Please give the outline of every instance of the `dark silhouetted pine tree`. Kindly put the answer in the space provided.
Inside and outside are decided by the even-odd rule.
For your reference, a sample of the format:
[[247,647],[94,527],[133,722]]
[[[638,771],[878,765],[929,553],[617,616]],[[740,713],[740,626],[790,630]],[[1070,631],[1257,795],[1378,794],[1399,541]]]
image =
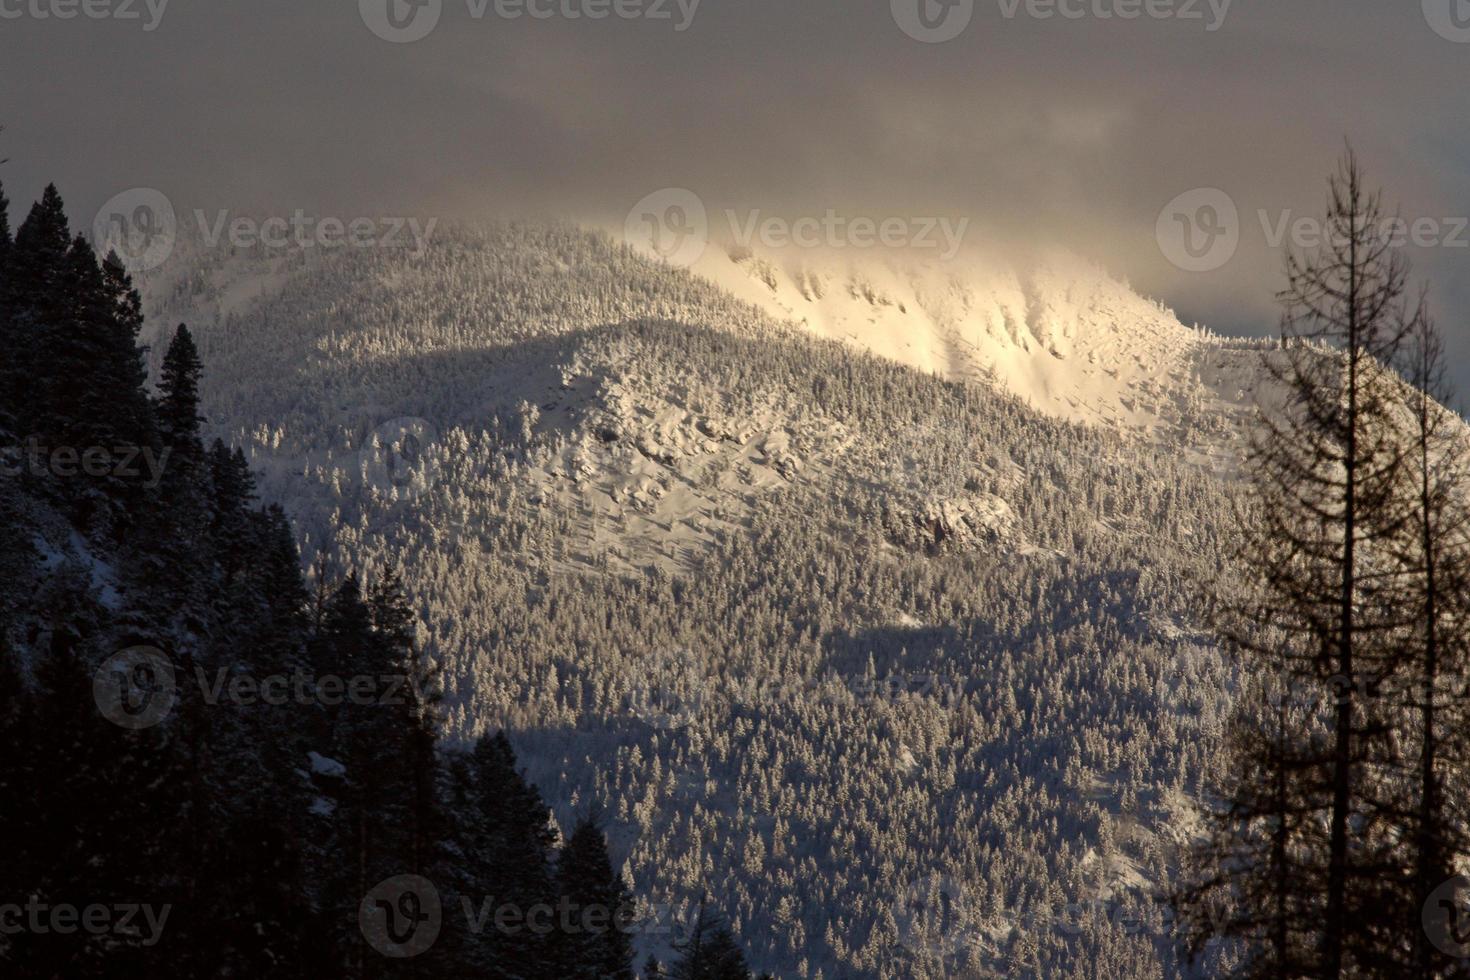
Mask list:
[[1464,698],[1457,695],[1470,673],[1470,509],[1463,492],[1470,483],[1470,452],[1465,445],[1462,420],[1443,406],[1451,403],[1443,342],[1426,310],[1421,310],[1405,357],[1409,384],[1408,487],[1413,512],[1399,549],[1402,577],[1400,602],[1417,620],[1405,638],[1410,668],[1401,727],[1404,743],[1402,779],[1406,792],[1385,794],[1389,816],[1403,831],[1399,834],[1411,856],[1405,860],[1411,882],[1396,931],[1413,937],[1413,957],[1404,964],[1421,976],[1450,976],[1463,966],[1434,945],[1422,922],[1422,908],[1435,889],[1452,876],[1470,850],[1460,801],[1467,798],[1466,764],[1470,761],[1470,722]]
[[64,322],[71,298],[65,287],[65,260],[72,241],[62,201],[54,185],[48,185],[40,202],[35,203],[16,232],[7,267],[7,300],[9,324],[4,339],[7,356],[4,365],[8,401],[15,416],[16,436],[50,439],[51,404],[66,383],[64,376],[42,360],[51,342],[52,325]]
[[687,936],[674,946],[680,957],[670,966],[668,976],[673,980],[750,980],[750,973],[744,955],[730,933],[722,918],[702,901]]
[[[169,911],[163,934],[0,933],[0,972],[6,977],[375,977],[630,978],[631,949],[622,932],[561,928],[561,906],[624,908],[630,901],[597,827],[584,822],[557,862],[557,833],[538,790],[527,781],[504,734],[484,737],[469,751],[440,749],[440,669],[416,643],[415,608],[395,568],[384,568],[365,595],[356,574],[334,585],[321,571],[315,598],[308,592],[292,525],[279,505],[258,508],[254,478],[241,450],[202,442],[201,361],[188,329],[180,326],[165,355],[156,398],[148,398],[139,347],[142,303],[115,254],[98,263],[92,249],[70,236],[60,196],[50,187],[11,241],[0,197],[0,341],[9,356],[0,362],[0,453],[28,434],[50,449],[63,439],[113,450],[134,444],[161,454],[163,479],[156,484],[115,473],[62,485],[48,478],[0,479],[0,484],[0,769],[0,896],[73,905],[143,903]],[[445,936],[428,954],[398,963],[367,947],[358,922],[359,902],[384,878],[417,873],[443,885]],[[114,652],[137,644],[164,650],[178,681],[169,713],[155,726],[133,731],[105,719],[94,700],[99,665]],[[61,538],[67,552],[40,572],[39,544]],[[492,913],[480,929],[469,929],[459,898]],[[496,910],[518,910],[517,928],[502,928]]]
[[570,921],[563,938],[569,980],[634,980],[634,955],[628,931],[632,922],[633,906],[632,897],[620,874],[614,872],[609,857],[606,838],[593,817],[589,816],[578,822],[562,849],[557,866],[556,884]]
[[1408,266],[1389,234],[1379,195],[1368,190],[1351,149],[1332,180],[1324,246],[1311,254],[1288,258],[1281,351],[1268,361],[1287,396],[1281,408],[1265,412],[1247,464],[1254,500],[1240,523],[1249,530],[1243,562],[1256,578],[1241,590],[1226,582],[1222,591],[1236,597],[1222,620],[1225,636],[1243,656],[1248,680],[1234,727],[1212,827],[1182,896],[1186,933],[1195,953],[1218,937],[1232,953],[1214,972],[1243,976],[1401,976],[1434,964],[1419,923],[1426,885],[1445,874],[1460,846],[1438,816],[1443,720],[1433,698],[1395,693],[1420,690],[1426,674],[1464,674],[1464,658],[1443,640],[1460,632],[1445,583],[1466,581],[1461,518],[1450,505],[1464,474],[1449,475],[1459,451],[1431,444],[1433,352],[1409,358],[1411,385],[1396,373],[1403,355],[1432,334],[1423,302],[1408,297]]
[[455,846],[457,852],[455,892],[468,903],[477,921],[465,938],[465,961],[474,969],[496,976],[505,974],[547,980],[561,976],[560,949],[554,931],[555,913],[542,916],[543,929],[526,924],[533,910],[543,908],[550,914],[557,904],[552,866],[557,836],[550,824],[550,814],[536,788],[528,783],[517,768],[514,751],[503,733],[482,736],[469,752],[453,759]]

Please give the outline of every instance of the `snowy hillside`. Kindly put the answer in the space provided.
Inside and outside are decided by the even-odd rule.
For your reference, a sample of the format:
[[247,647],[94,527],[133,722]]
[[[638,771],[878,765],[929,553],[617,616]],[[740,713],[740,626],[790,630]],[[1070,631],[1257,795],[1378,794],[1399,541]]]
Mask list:
[[1002,259],[963,253],[953,259],[791,249],[761,254],[750,249],[710,247],[693,268],[696,273],[781,320],[798,324],[816,335],[844,341],[909,366],[956,380],[993,379],[1028,405],[1059,418],[1114,427],[1159,440],[1181,440],[1213,456],[1215,439],[1191,429],[1205,419],[1239,418],[1253,408],[1261,372],[1256,344],[1224,341],[1199,328],[1186,328],[1169,309],[1142,297],[1094,265],[1057,251],[1018,267]]
[[[443,236],[422,256],[365,252],[273,256],[207,253],[149,284],[154,323],[190,322],[209,368],[202,395],[212,428],[244,445],[268,498],[286,503],[303,535],[306,554],[400,566],[420,606],[426,648],[445,663],[451,737],[504,726],[565,825],[593,798],[608,806],[613,844],[640,893],[684,911],[706,890],[727,912],[756,964],[785,977],[874,977],[1008,974],[1030,964],[1046,976],[1174,973],[1170,929],[1153,891],[1167,880],[1228,699],[1225,667],[1188,610],[1229,552],[1229,486],[1199,464],[1199,450],[1228,461],[1236,434],[1208,421],[1212,398],[1244,398],[1253,349],[1212,342],[1097,274],[1069,283],[1056,271],[955,283],[948,272],[822,275],[821,296],[778,275],[757,306],[747,261],[692,277],[574,228],[508,227]],[[952,916],[936,923],[918,895],[935,885],[952,901]],[[769,315],[784,298],[803,331]]]

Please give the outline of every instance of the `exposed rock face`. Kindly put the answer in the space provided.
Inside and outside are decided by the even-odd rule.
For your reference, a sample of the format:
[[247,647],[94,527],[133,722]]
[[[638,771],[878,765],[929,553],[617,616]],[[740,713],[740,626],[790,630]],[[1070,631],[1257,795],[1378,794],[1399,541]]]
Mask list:
[[988,545],[993,546],[1012,539],[1016,530],[1016,519],[1008,504],[998,496],[981,493],[941,498],[932,498],[896,515],[889,528],[896,542],[902,545],[937,552],[963,550]]

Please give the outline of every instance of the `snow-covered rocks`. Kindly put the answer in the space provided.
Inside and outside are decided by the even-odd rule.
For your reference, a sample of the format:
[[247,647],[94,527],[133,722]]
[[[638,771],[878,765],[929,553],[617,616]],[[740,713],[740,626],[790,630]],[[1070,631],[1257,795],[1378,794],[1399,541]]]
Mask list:
[[898,543],[935,552],[969,549],[984,546],[992,546],[1011,539],[1016,531],[1016,517],[1004,499],[986,492],[944,497],[933,497],[901,510],[890,525],[890,532]]

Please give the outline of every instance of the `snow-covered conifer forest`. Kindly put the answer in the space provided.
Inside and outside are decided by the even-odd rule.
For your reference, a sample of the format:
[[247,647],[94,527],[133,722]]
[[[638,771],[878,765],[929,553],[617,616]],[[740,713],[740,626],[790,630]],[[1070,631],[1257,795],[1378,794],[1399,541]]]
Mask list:
[[[1266,819],[1242,793],[1236,758],[1279,767],[1284,756],[1248,752],[1262,669],[1243,652],[1296,649],[1289,622],[1239,624],[1266,528],[1252,478],[1287,465],[1261,449],[1259,415],[1292,417],[1307,379],[1337,371],[1332,338],[1302,330],[1280,343],[1219,338],[1090,266],[1057,254],[1028,267],[774,260],[727,252],[684,272],[584,227],[521,223],[443,228],[425,250],[206,247],[185,237],[164,269],[132,279],[121,261],[75,236],[52,188],[14,232],[0,222],[3,369],[0,582],[0,724],[9,746],[0,775],[16,910],[138,903],[173,920],[71,938],[52,928],[0,935],[0,962],[11,976],[346,976],[934,978],[964,976],[1174,977],[1249,971],[1316,947],[1239,911],[1250,882],[1219,892],[1201,855],[1232,852],[1229,819]],[[1418,430],[1423,461],[1454,455],[1430,438],[1429,374],[1373,384],[1373,454]],[[1400,451],[1374,517],[1372,573],[1404,580],[1425,564],[1405,541],[1410,450]],[[616,914],[619,928],[506,928],[496,912],[558,903]],[[1349,975],[1389,975],[1419,950],[1407,939],[1344,945]],[[1385,739],[1370,706],[1361,764],[1391,770],[1421,756],[1411,731]],[[1372,661],[1378,682],[1408,674],[1413,619],[1375,625],[1399,653]],[[1455,493],[1424,464],[1424,540],[1433,544]],[[1381,877],[1405,861],[1403,834],[1368,828]],[[1406,826],[1382,776],[1362,819]],[[1316,852],[1308,819],[1260,867]],[[1327,739],[1331,705],[1308,703],[1295,727]],[[325,679],[366,678],[372,698],[330,697]],[[399,916],[436,925],[422,949],[398,930]],[[1346,863],[1344,895],[1365,902],[1367,871]],[[1458,643],[1446,640],[1441,668],[1458,670]],[[262,677],[293,693],[272,702]]]
[[[1155,890],[1168,882],[1229,703],[1230,671],[1194,609],[1230,553],[1232,488],[1208,461],[1232,450],[1198,373],[1240,353],[1172,324],[1181,346],[1179,386],[1156,438],[1052,417],[987,380],[946,380],[780,324],[687,274],[648,262],[600,236],[569,227],[507,226],[452,234],[420,259],[360,253],[297,269],[301,256],[206,255],[185,278],[149,288],[159,324],[189,319],[208,367],[201,390],[210,430],[243,447],[265,495],[293,514],[304,555],[325,555],[327,569],[399,567],[420,618],[422,648],[443,665],[448,740],[504,729],[563,824],[594,800],[609,813],[611,843],[641,898],[684,912],[705,893],[716,896],[753,961],[786,976],[938,976],[960,947],[973,967],[1004,972],[1029,959],[1043,975],[1173,971],[1172,936]],[[426,421],[435,435],[406,460],[369,443],[407,418]],[[934,882],[953,892],[957,918],[928,937],[916,892]],[[1101,279],[1068,287],[1157,324],[1161,311]],[[385,457],[406,467],[392,481],[374,477]]]

